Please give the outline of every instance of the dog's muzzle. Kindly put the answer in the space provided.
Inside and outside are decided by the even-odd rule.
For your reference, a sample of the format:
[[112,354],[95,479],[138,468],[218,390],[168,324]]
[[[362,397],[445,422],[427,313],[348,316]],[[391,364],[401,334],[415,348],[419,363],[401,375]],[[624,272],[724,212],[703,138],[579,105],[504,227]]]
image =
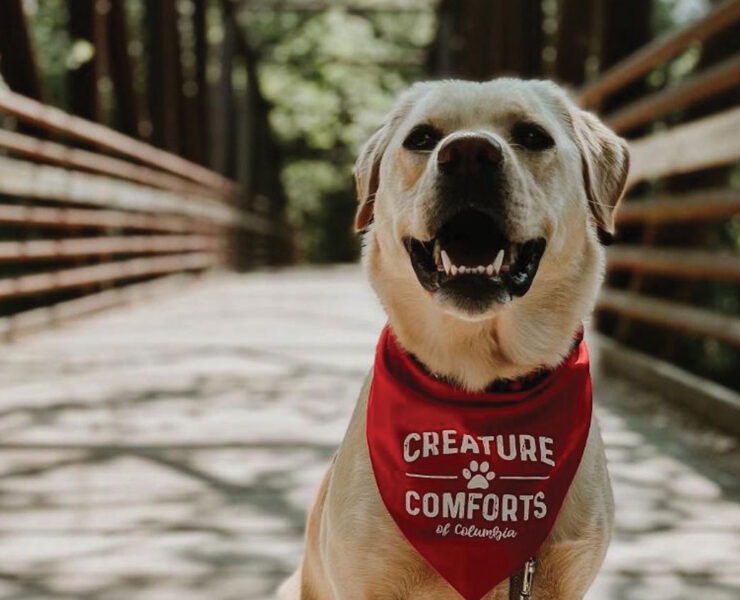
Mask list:
[[508,239],[504,225],[506,220],[504,203],[505,185],[503,174],[504,153],[499,143],[490,136],[466,133],[447,140],[438,150],[437,163],[439,173],[438,196],[439,207],[433,211],[436,221],[432,228],[435,233],[430,240],[421,240],[410,237],[403,239],[414,270],[421,285],[430,292],[439,292],[471,312],[483,312],[493,302],[504,303],[517,296],[523,296],[530,289],[546,246],[546,240],[540,237],[518,242]]

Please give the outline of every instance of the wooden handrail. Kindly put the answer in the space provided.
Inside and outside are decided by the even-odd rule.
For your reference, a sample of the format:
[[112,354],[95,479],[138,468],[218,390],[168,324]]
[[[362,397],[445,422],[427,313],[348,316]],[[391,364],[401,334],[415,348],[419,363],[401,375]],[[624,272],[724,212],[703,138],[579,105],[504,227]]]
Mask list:
[[10,298],[26,296],[58,290],[72,289],[111,281],[132,279],[183,271],[200,271],[217,264],[217,255],[209,253],[192,253],[149,258],[139,258],[123,261],[102,263],[97,265],[66,269],[44,273],[10,278],[0,279],[0,298]]
[[609,248],[606,261],[610,270],[631,270],[639,272],[685,279],[740,282],[740,255],[689,249],[661,248],[638,246],[616,245]]
[[724,165],[740,159],[740,136],[733,134],[740,130],[740,106],[726,111],[634,141],[630,145],[632,158],[628,184],[633,185],[642,180],[693,171],[705,168]]
[[57,240],[40,239],[24,241],[0,242],[0,261],[23,261],[43,259],[56,259],[116,254],[156,254],[201,251],[215,251],[218,247],[217,240],[212,237],[200,235],[167,235],[161,236],[148,235],[144,236],[104,236],[93,238],[68,238]]
[[608,70],[595,81],[583,87],[578,94],[578,100],[583,106],[591,108],[598,106],[606,97],[643,76],[660,63],[673,57],[693,42],[700,42],[734,23],[740,19],[740,0],[727,0],[715,8],[704,18],[675,32],[670,33],[641,48]]
[[734,56],[707,70],[691,77],[674,86],[650,95],[624,107],[617,111],[606,116],[605,121],[613,130],[622,133],[662,116],[669,112],[684,109],[740,84],[740,56]]
[[740,319],[723,315],[707,310],[660,299],[642,296],[636,293],[608,288],[603,288],[597,304],[599,309],[619,313],[628,317],[662,327],[718,340],[740,348]]
[[731,216],[740,213],[740,191],[729,189],[707,189],[676,195],[658,195],[645,200],[627,199],[616,212],[616,223],[621,224],[649,223],[653,224],[717,219]]
[[0,223],[28,226],[41,226],[65,229],[77,229],[81,228],[124,229],[148,231],[181,233],[186,232],[213,232],[216,226],[210,223],[175,216],[163,215],[156,215],[99,209],[86,209],[58,208],[16,205],[0,205]]
[[143,163],[211,188],[223,194],[230,195],[236,193],[236,183],[202,166],[133,138],[100,124],[72,115],[54,107],[39,102],[6,89],[0,88],[0,109],[25,122],[55,133],[61,134],[112,152],[127,156]]
[[0,129],[0,147],[16,153],[62,166],[88,171],[179,193],[199,195],[225,201],[224,197],[212,189],[164,172],[151,169],[144,166],[104,155],[75,148],[14,132]]
[[[159,76],[148,82],[147,94],[156,100],[151,117],[154,144],[138,138],[141,122],[131,78],[135,71],[126,56],[126,38],[119,10],[107,23],[116,39],[94,36],[95,56],[110,55],[118,120],[114,126],[100,110],[102,99],[94,84],[95,76],[82,75],[65,110],[23,95],[20,86],[0,86],[0,226],[4,239],[0,240],[0,299],[6,299],[0,311],[0,329],[10,332],[21,319],[39,322],[35,315],[51,315],[51,321],[64,311],[95,304],[89,297],[105,287],[104,298],[124,296],[126,286],[168,274],[198,271],[229,263],[240,270],[285,259],[290,231],[283,219],[284,194],[279,179],[280,159],[273,151],[275,143],[267,123],[269,108],[258,90],[257,57],[247,45],[236,23],[237,7],[230,1],[219,11],[238,34],[242,46],[224,49],[224,56],[233,50],[234,60],[222,61],[223,80],[226,85],[236,61],[245,58],[257,115],[237,136],[249,138],[235,150],[233,132],[226,131],[214,141],[225,158],[211,157],[224,173],[232,163],[264,155],[257,170],[269,171],[268,186],[259,185],[261,180],[243,173],[245,187],[205,165],[211,140],[209,117],[204,9],[200,4],[191,22],[196,31],[196,97],[187,100],[179,80],[182,45],[168,33],[177,23],[177,15],[170,10],[159,14],[167,39],[155,47],[153,64]],[[223,113],[239,99],[229,85],[219,92],[217,112]],[[4,29],[26,27],[17,14]],[[89,12],[79,15],[88,30],[95,15]],[[229,115],[222,114],[221,125],[234,128]]]
[[282,231],[279,226],[268,218],[257,213],[241,211],[209,198],[195,197],[184,198],[172,192],[103,176],[69,170],[54,166],[34,164],[19,160],[0,157],[0,193],[16,196],[59,202],[89,205],[131,211],[155,213],[177,214],[212,222],[219,225],[226,225],[266,235],[279,235]]
[[55,201],[153,213],[169,213],[186,215],[225,224],[237,223],[242,216],[237,210],[209,198],[185,198],[175,193],[100,175],[72,171],[59,167],[35,164],[15,159],[0,157],[0,192],[10,195]]

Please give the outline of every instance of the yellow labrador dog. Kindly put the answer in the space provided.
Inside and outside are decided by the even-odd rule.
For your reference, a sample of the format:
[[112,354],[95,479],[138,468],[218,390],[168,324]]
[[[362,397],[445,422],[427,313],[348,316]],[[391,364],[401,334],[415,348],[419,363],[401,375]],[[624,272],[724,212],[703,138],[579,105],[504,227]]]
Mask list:
[[[569,352],[575,335],[591,311],[605,270],[602,242],[614,232],[614,212],[625,187],[629,165],[627,145],[592,115],[577,108],[553,82],[506,79],[484,82],[450,81],[418,83],[401,96],[384,124],[363,147],[355,169],[359,203],[355,226],[364,233],[364,265],[401,346],[435,375],[470,391],[483,390],[497,380],[516,378],[545,367],[556,367]],[[365,433],[369,380],[363,389],[344,441],[323,481],[308,521],[305,556],[299,569],[280,589],[281,598],[294,600],[364,600],[459,599],[458,594],[408,545],[382,504],[371,469]],[[537,555],[538,568],[532,591],[532,600],[575,600],[583,598],[604,559],[612,526],[613,502],[599,429],[592,421],[582,460],[552,531]],[[485,596],[486,600],[509,598],[509,582],[503,581]]]

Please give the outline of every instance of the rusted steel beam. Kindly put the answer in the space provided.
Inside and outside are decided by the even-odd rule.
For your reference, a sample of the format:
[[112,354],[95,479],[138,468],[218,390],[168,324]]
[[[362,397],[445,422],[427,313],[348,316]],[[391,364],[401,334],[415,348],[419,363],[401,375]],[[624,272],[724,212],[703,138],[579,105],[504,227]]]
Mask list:
[[582,88],[578,94],[578,100],[584,107],[597,107],[606,97],[643,76],[660,63],[673,57],[693,42],[701,42],[740,19],[740,0],[726,0],[703,19],[680,30],[661,37],[637,51],[605,72],[600,78]]
[[740,84],[740,56],[735,56],[703,72],[697,74],[672,87],[646,97],[617,111],[606,116],[606,123],[617,132],[624,132],[662,116],[669,112],[686,108]]
[[202,166],[113,130],[105,126],[69,114],[65,112],[8,90],[0,89],[0,109],[25,122],[38,126],[51,132],[64,135],[128,157],[211,188],[220,193],[232,197],[238,192],[234,182]]
[[734,316],[727,316],[704,309],[660,299],[642,296],[636,293],[609,288],[603,288],[597,304],[599,309],[624,315],[634,319],[676,331],[715,339],[740,348],[740,319]]
[[659,195],[646,200],[628,200],[623,203],[616,214],[616,221],[620,224],[684,222],[725,218],[740,213],[740,191],[729,189],[708,189],[676,195]]
[[197,194],[223,201],[223,197],[212,189],[175,176],[130,162],[100,154],[66,146],[10,131],[0,129],[0,147],[33,158],[70,168],[74,168],[119,178],[137,183],[180,193]]
[[99,209],[83,209],[61,208],[15,205],[0,205],[0,223],[24,226],[39,226],[64,229],[90,228],[95,229],[123,229],[179,233],[193,232],[204,233],[212,233],[219,230],[212,224],[174,216],[156,215]]
[[629,185],[648,179],[689,172],[706,168],[725,165],[740,160],[740,137],[732,133],[740,130],[740,106],[663,132],[635,140],[631,144],[631,168],[628,180]]
[[14,241],[0,242],[0,261],[25,261],[43,259],[57,259],[115,254],[158,254],[203,251],[214,251],[218,249],[218,240],[212,237],[200,235],[165,235],[163,236],[130,236],[86,238],[73,238],[49,240],[40,239],[24,241]]
[[608,268],[612,270],[626,270],[691,280],[707,280],[740,282],[740,255],[736,254],[687,249],[663,248],[621,245],[616,245],[609,248],[607,255]]
[[79,267],[11,278],[0,279],[0,298],[9,298],[35,295],[53,291],[78,288],[94,284],[107,283],[120,280],[127,280],[169,273],[203,270],[218,264],[217,254],[200,252],[149,258],[139,258],[123,261],[103,263],[91,266]]

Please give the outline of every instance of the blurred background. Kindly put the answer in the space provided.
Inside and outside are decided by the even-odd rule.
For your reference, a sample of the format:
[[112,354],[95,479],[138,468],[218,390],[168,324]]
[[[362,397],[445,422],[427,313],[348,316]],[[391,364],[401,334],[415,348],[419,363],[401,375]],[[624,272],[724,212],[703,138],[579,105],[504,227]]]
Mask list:
[[619,507],[614,545],[590,599],[735,599],[740,597],[740,23],[739,0],[3,0],[0,4],[0,533],[0,598],[266,598],[299,561],[305,508],[343,431],[384,319],[358,268],[359,240],[350,229],[356,205],[351,169],[359,146],[379,124],[397,94],[415,80],[450,77],[487,79],[503,75],[556,79],[630,142],[633,156],[629,192],[618,217],[618,235],[608,254],[609,274],[590,333],[597,356],[597,395]]

